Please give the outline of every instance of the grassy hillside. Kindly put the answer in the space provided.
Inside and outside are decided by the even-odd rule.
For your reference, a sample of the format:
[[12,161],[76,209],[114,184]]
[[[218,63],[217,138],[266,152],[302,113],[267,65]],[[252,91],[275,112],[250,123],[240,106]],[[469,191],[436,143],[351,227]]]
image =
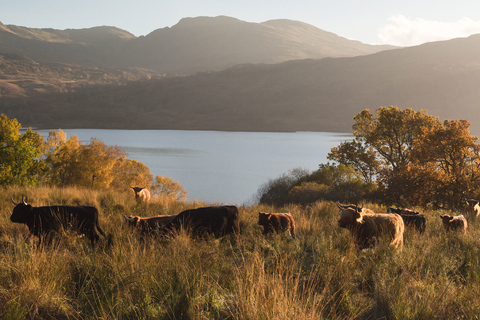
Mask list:
[[[0,317],[7,319],[99,319],[350,319],[473,319],[480,313],[480,268],[479,225],[471,221],[467,235],[446,234],[436,211],[423,212],[427,217],[427,232],[422,235],[407,229],[404,249],[397,253],[383,243],[373,249],[356,252],[347,231],[337,226],[338,210],[334,204],[321,202],[305,208],[294,206],[282,208],[258,207],[240,207],[241,236],[221,239],[194,240],[182,232],[166,241],[151,239],[142,244],[122,223],[121,214],[136,214],[145,216],[177,213],[184,209],[204,205],[200,203],[167,202],[156,198],[148,207],[136,205],[131,194],[80,189],[20,188],[5,188],[0,195],[3,205],[0,210]],[[35,247],[35,240],[28,237],[24,226],[9,221],[13,206],[9,198],[19,199],[25,194],[33,205],[62,204],[92,204],[101,210],[100,223],[103,229],[115,237],[111,248],[102,244],[95,250],[90,249],[87,240],[66,232],[55,246]],[[264,238],[256,221],[259,211],[291,211],[296,221],[298,232],[296,240],[284,235]],[[378,211],[383,209],[373,206],[368,206]]]

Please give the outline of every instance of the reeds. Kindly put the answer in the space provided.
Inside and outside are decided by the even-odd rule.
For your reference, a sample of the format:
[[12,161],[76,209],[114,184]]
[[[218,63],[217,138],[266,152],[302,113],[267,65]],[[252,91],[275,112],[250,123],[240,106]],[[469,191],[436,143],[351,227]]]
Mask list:
[[[207,205],[200,203],[186,203],[156,198],[148,204],[137,204],[131,194],[73,188],[14,188],[2,189],[0,215],[0,318],[9,319],[475,319],[480,313],[480,225],[471,221],[466,235],[446,233],[436,211],[423,212],[427,217],[427,230],[423,235],[407,228],[404,249],[398,253],[385,243],[380,243],[374,248],[358,252],[353,245],[349,232],[337,226],[339,212],[334,203],[319,202],[307,207],[293,206],[278,208],[262,206],[239,207],[241,222],[241,235],[216,239],[192,239],[186,230],[180,230],[166,239],[154,238],[141,239],[124,226],[121,214],[149,216],[178,213],[184,209]],[[85,204],[98,206],[100,213],[100,225],[105,232],[113,235],[113,244],[109,245],[105,239],[93,250],[88,240],[70,232],[59,234],[52,243],[37,245],[38,240],[29,236],[26,227],[9,221],[13,206],[9,198],[19,201],[23,194],[33,206],[60,204]],[[297,228],[297,239],[280,234],[265,238],[256,223],[259,211],[274,212],[291,212],[295,219]]]

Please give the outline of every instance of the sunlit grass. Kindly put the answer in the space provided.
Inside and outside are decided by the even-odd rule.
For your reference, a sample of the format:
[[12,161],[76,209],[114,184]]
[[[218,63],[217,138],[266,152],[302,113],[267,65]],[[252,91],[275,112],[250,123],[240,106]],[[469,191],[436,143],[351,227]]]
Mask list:
[[[184,229],[161,239],[153,237],[143,241],[123,225],[122,214],[148,216],[177,213],[183,210],[206,205],[201,203],[183,203],[165,199],[155,199],[148,204],[137,204],[130,193],[103,192],[74,188],[26,188],[14,187],[2,190],[0,213],[0,318],[10,319],[331,319],[473,319],[480,314],[480,234],[478,225],[472,222],[466,235],[446,234],[436,211],[423,212],[427,218],[427,230],[423,235],[407,228],[404,249],[398,253],[383,241],[375,248],[358,252],[353,245],[349,232],[336,226],[339,213],[335,203],[319,202],[307,207],[293,205],[281,208],[265,206],[239,207],[241,235],[222,238],[192,239]],[[38,240],[29,236],[25,226],[9,222],[13,206],[10,199],[20,201],[23,194],[33,206],[60,204],[94,205],[100,209],[100,225],[107,234],[113,235],[113,244],[109,246],[103,237],[97,248],[91,249],[88,239],[69,232],[62,233],[50,244],[37,245]],[[257,223],[258,211],[275,212],[291,212],[296,221],[297,239],[281,234],[264,237]]]

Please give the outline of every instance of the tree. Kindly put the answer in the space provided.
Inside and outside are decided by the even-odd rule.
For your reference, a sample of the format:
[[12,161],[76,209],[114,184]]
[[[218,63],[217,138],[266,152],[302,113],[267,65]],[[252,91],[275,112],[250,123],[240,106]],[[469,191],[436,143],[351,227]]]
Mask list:
[[132,187],[146,187],[151,185],[153,176],[150,172],[150,169],[144,164],[138,161],[124,157],[120,157],[116,162],[113,169],[114,173],[114,179],[112,182],[112,187],[119,190]]
[[181,185],[181,184],[175,181],[171,177],[156,176],[153,184],[151,189],[153,194],[160,195],[167,198],[170,198],[177,201],[184,201],[187,197],[187,193]]
[[367,182],[373,181],[381,188],[379,194],[383,194],[384,201],[398,202],[404,200],[403,193],[410,182],[404,179],[411,176],[406,174],[410,166],[414,141],[420,135],[428,128],[436,128],[442,125],[436,117],[430,116],[424,111],[417,112],[411,109],[400,110],[397,106],[377,108],[374,116],[367,108],[354,117],[355,122],[353,126],[354,132],[354,142],[346,142],[337,147],[333,147],[327,158],[342,164],[351,164],[361,173]]
[[39,133],[35,132],[30,128],[24,133],[20,135],[20,130],[21,126],[16,119],[9,119],[6,115],[0,114],[0,184],[35,185],[39,183],[39,175],[44,167],[44,163],[41,157],[45,145],[45,141]]
[[413,157],[417,165],[422,168],[429,168],[437,172],[432,183],[435,187],[433,191],[438,195],[437,200],[440,204],[452,207],[458,206],[463,198],[478,194],[480,187],[480,147],[477,143],[478,138],[470,134],[470,123],[465,120],[445,120],[442,127],[427,128],[415,141]]

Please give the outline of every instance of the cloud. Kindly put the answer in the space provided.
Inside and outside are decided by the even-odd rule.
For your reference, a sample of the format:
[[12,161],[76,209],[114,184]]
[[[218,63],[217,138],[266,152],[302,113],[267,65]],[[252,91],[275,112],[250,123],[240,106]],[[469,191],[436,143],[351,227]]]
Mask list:
[[463,18],[455,22],[445,22],[430,20],[419,18],[408,18],[402,15],[394,15],[389,18],[390,23],[380,29],[377,35],[384,43],[401,46],[407,46],[418,45],[427,42],[445,40],[460,37],[465,37],[476,33],[480,33],[480,21],[475,21],[469,18]]

